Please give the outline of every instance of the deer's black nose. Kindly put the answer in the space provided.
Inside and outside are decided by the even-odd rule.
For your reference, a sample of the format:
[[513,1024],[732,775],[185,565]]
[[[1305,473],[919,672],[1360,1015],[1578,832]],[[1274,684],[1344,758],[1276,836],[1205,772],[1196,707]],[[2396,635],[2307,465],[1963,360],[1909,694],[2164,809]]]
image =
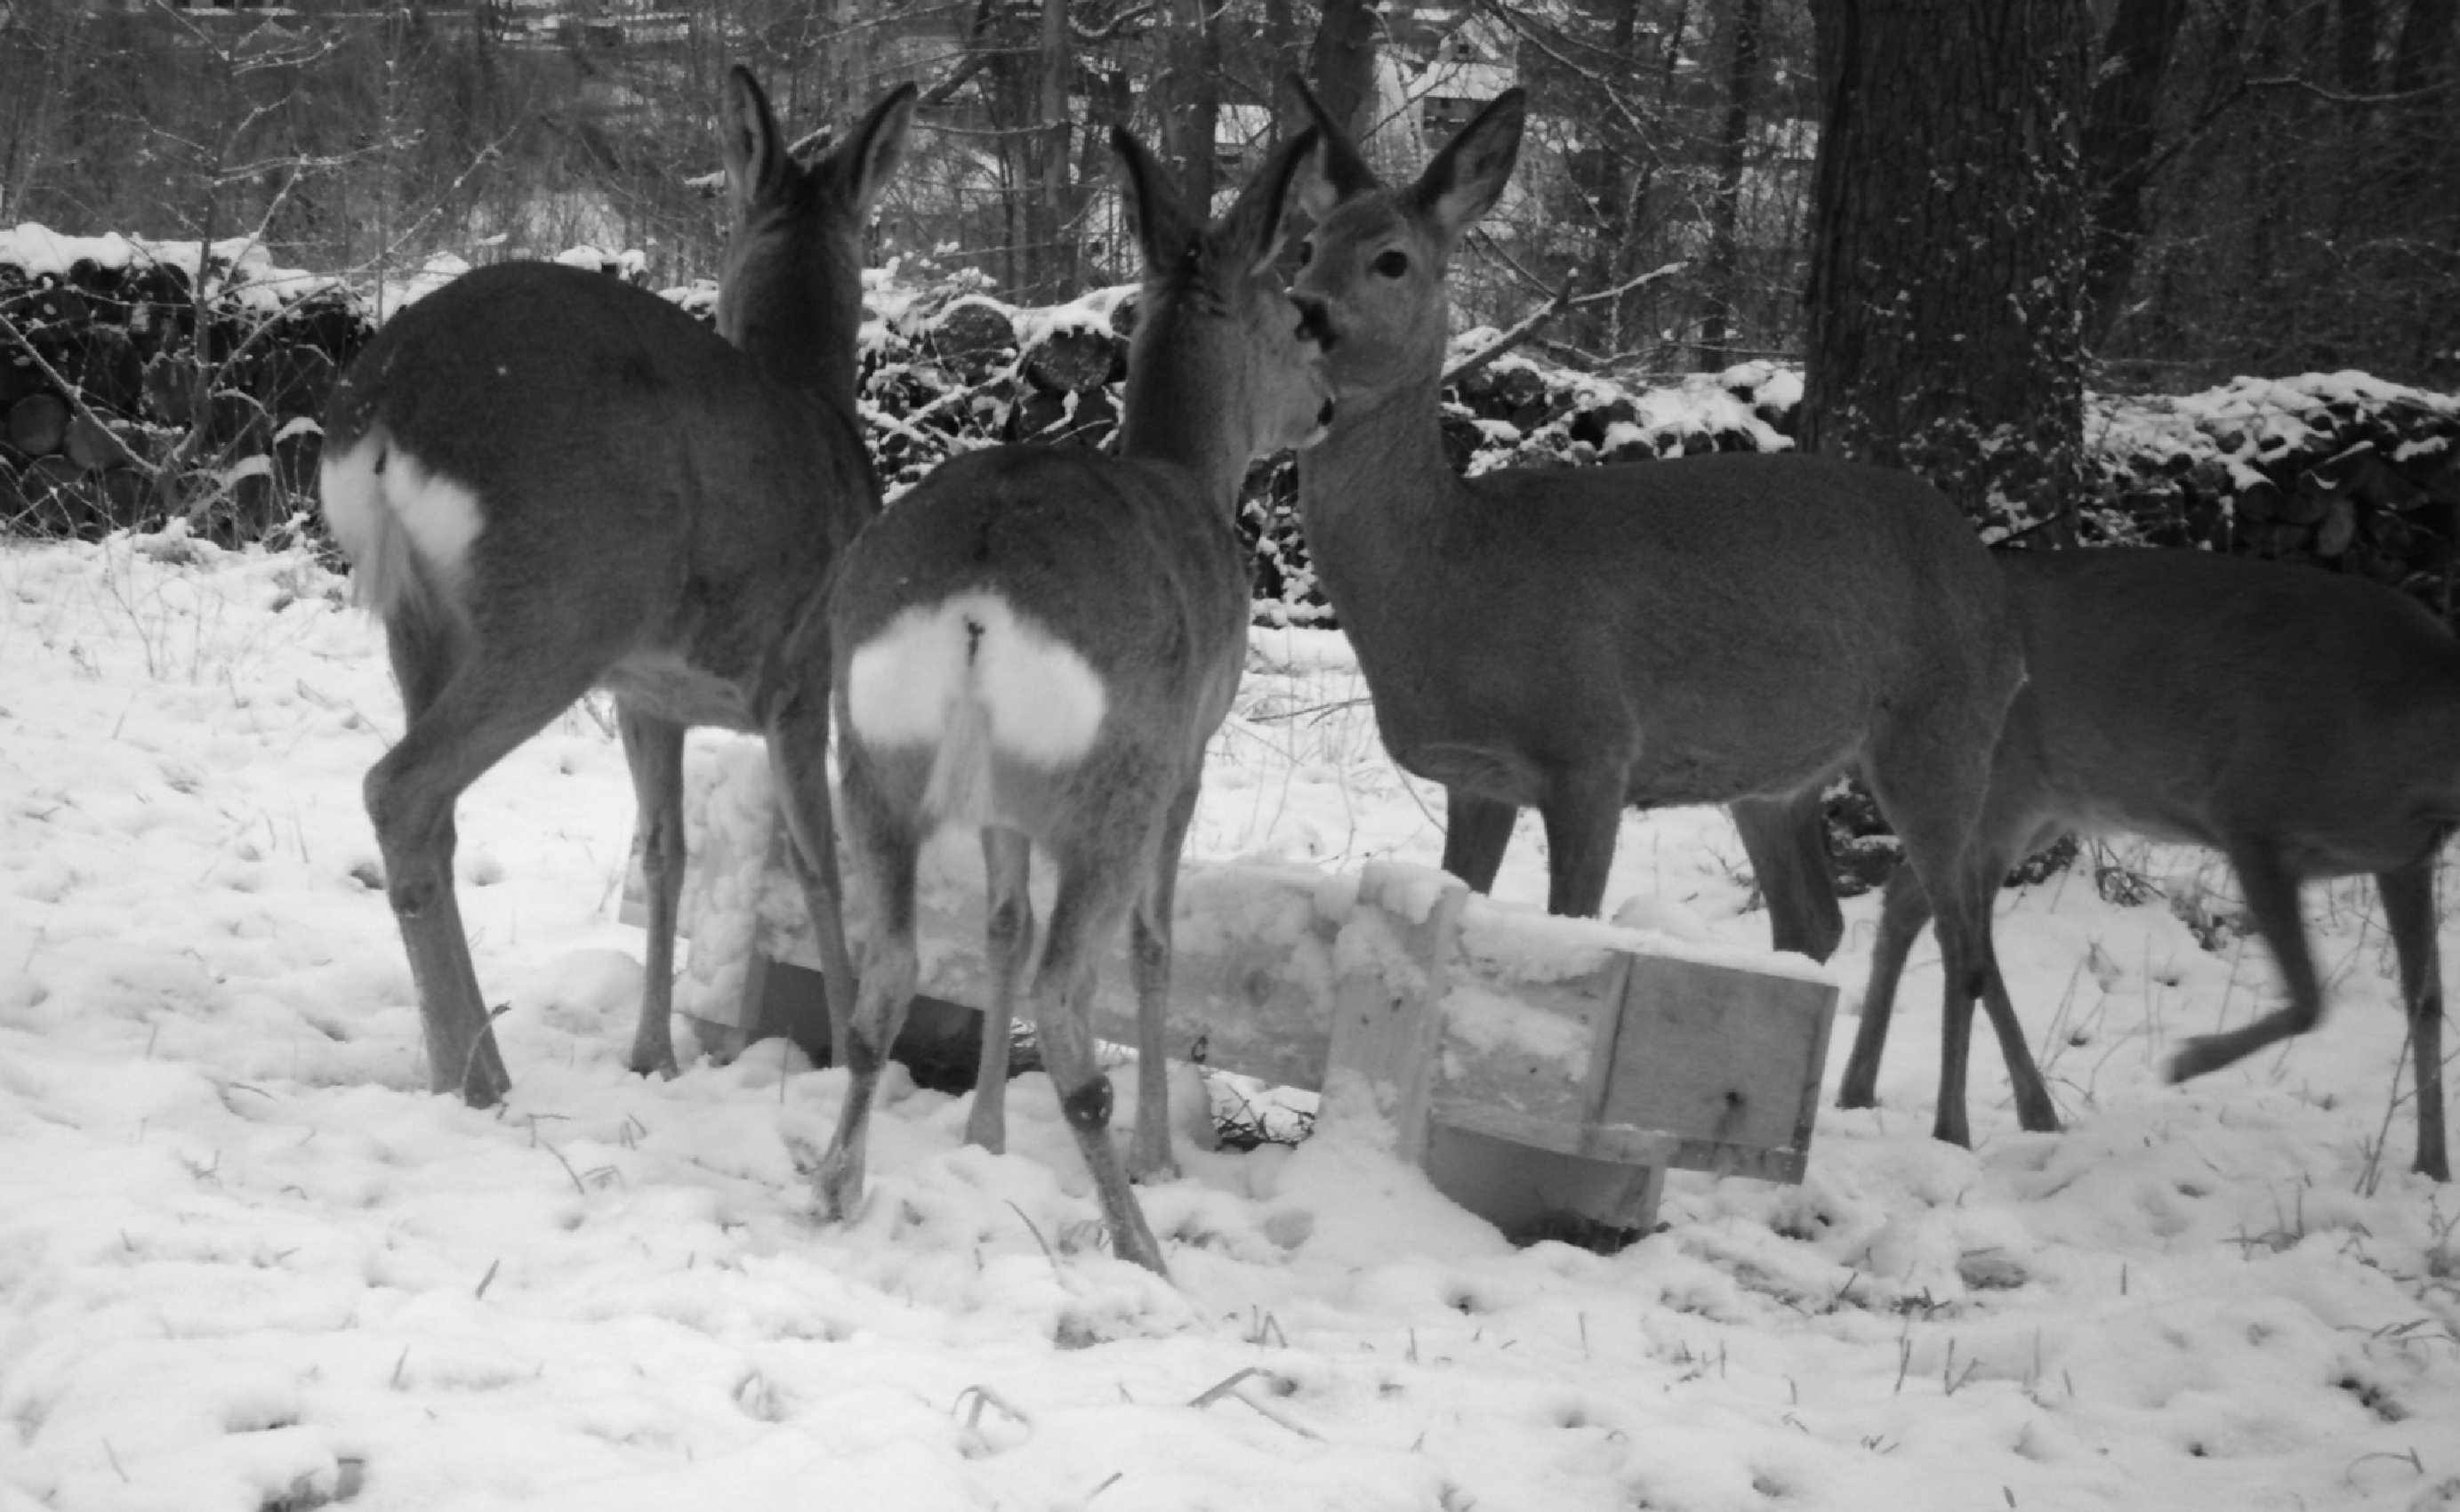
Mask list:
[[1326,304],[1320,298],[1311,295],[1292,294],[1290,298],[1301,313],[1296,333],[1303,339],[1313,341],[1328,352],[1336,342]]
[[1328,429],[1334,422],[1336,412],[1336,401],[1328,396],[1321,406],[1318,417],[1319,427]]

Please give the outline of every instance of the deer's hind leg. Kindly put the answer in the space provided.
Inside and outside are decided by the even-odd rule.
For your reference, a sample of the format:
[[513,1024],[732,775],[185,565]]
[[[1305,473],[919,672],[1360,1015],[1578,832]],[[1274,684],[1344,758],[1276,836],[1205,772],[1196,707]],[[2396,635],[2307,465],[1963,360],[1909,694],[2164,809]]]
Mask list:
[[819,948],[824,979],[826,1024],[810,1022],[806,1013],[785,1026],[789,1036],[816,1059],[825,1046],[833,1064],[845,1065],[851,1053],[848,1030],[859,987],[845,935],[842,911],[845,892],[841,878],[827,759],[832,706],[824,657],[813,650],[804,654],[811,671],[794,694],[770,714],[765,733],[780,811],[786,820],[795,872]]
[[1853,1049],[1838,1086],[1837,1106],[1850,1110],[1877,1106],[1876,1085],[1892,1017],[1894,1001],[1913,943],[1933,916],[1927,891],[1910,864],[1899,864],[1885,884],[1869,975]]
[[684,726],[618,698],[618,727],[635,790],[647,918],[647,956],[643,997],[628,1066],[635,1074],[672,1076],[677,1069],[672,1046],[671,1020],[677,916],[686,865],[682,796]]
[[2174,1083],[2221,1069],[2274,1043],[2312,1029],[2322,1016],[2322,992],[2301,914],[2298,882],[2268,845],[2232,847],[2228,856],[2259,931],[2270,948],[2291,1001],[2286,1006],[2232,1031],[2189,1038],[2170,1062],[2169,1079]]
[[879,1081],[914,994],[919,966],[915,944],[916,875],[922,840],[877,790],[869,760],[851,751],[844,768],[845,830],[851,867],[871,905],[873,932],[845,1033],[848,1083],[837,1129],[816,1178],[825,1218],[847,1220],[859,1209],[865,1185],[868,1122]]
[[2378,874],[2377,882],[2399,963],[2403,1003],[2407,1012],[2416,1110],[2417,1142],[2413,1170],[2440,1182],[2450,1181],[2442,1080],[2442,1033],[2444,1010],[2434,899],[2435,858],[2431,855],[2413,864]]
[[1037,1024],[1046,1059],[1064,1117],[1091,1173],[1115,1254],[1166,1276],[1159,1246],[1141,1210],[1110,1131],[1113,1098],[1110,1081],[1098,1064],[1090,1019],[1090,997],[1099,955],[1126,924],[1143,883],[1136,867],[1121,861],[1149,854],[1156,835],[1116,836],[1124,843],[1059,856],[1059,884],[1034,990]]
[[363,785],[365,801],[383,857],[388,889],[420,1003],[432,1091],[459,1093],[472,1106],[492,1106],[510,1089],[471,959],[453,882],[456,799],[469,785],[581,696],[600,671],[596,665],[560,667],[535,657],[493,655],[454,628],[408,608],[387,622],[388,644],[409,718],[403,738],[370,769]]
[[1169,1102],[1167,1016],[1174,953],[1172,933],[1176,885],[1185,836],[1200,794],[1200,779],[1194,779],[1172,799],[1131,917],[1130,957],[1138,1010],[1138,1103],[1128,1165],[1132,1179],[1145,1182],[1170,1181],[1177,1176],[1173,1149]]
[[[2055,1105],[2028,1046],[1999,970],[1991,935],[1995,852],[1983,832],[1991,769],[2005,705],[1973,692],[1960,702],[1943,689],[1940,698],[1875,735],[1863,770],[1883,813],[1898,833],[1932,910],[1944,969],[1940,1092],[1933,1134],[1943,1141],[1970,1146],[1966,1093],[1973,1006],[1979,997],[1988,1013],[2007,1069],[2021,1128],[2048,1133],[2060,1127]],[[1849,1089],[1859,1094],[1875,1077],[1885,1021],[1866,1017],[1849,1071]]]
[[991,978],[991,997],[982,1015],[982,1036],[973,1100],[966,1125],[966,1141],[997,1153],[1005,1150],[1005,1097],[1008,1076],[1016,994],[1030,955],[1034,935],[1034,919],[1029,888],[1030,841],[1022,832],[990,825],[980,832],[986,877],[986,951]]

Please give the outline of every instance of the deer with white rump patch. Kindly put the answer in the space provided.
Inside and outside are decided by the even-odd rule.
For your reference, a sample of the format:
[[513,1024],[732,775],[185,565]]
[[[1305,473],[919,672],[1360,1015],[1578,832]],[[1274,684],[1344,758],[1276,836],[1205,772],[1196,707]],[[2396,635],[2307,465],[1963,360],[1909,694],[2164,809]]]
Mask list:
[[[1909,475],[1808,456],[1728,456],[1555,470],[1505,469],[1464,479],[1446,465],[1437,400],[1448,332],[1445,269],[1465,231],[1501,197],[1522,137],[1524,97],[1512,89],[1482,110],[1405,187],[1385,187],[1312,98],[1322,169],[1301,191],[1317,223],[1292,292],[1325,348],[1341,411],[1325,442],[1300,458],[1300,521],[1324,589],[1355,649],[1386,746],[1398,765],[1447,789],[1444,867],[1483,892],[1494,881],[1519,808],[1536,805],[1545,824],[1552,913],[1597,914],[1625,805],[1728,804],[1771,901],[1779,947],[1825,957],[1842,932],[1833,892],[1784,891],[1789,878],[1825,870],[1819,829],[1805,823],[1832,777],[1857,764],[1941,907],[1941,936],[1953,981],[1977,980],[1989,965],[1985,894],[1968,865],[1994,741],[2023,665],[1997,572],[1965,522],[1940,493]],[[1970,1024],[1954,991],[1936,1134],[1969,1141],[1962,1092]],[[2055,1127],[2053,1105],[2037,1078],[2015,1089],[2026,1128]],[[2002,1042],[2022,1030],[1993,1010]]]
[[357,596],[383,623],[408,721],[403,737],[369,771],[364,789],[422,1012],[432,1086],[485,1106],[509,1088],[478,989],[454,891],[455,803],[469,784],[595,685],[612,692],[638,804],[649,920],[645,996],[630,1062],[636,1071],[670,1073],[673,934],[683,872],[682,755],[686,728],[708,723],[765,734],[823,951],[835,1017],[849,994],[824,761],[831,704],[823,591],[836,557],[880,506],[853,408],[862,228],[877,191],[900,156],[917,95],[910,84],[880,99],[838,147],[809,168],[795,162],[756,81],[739,66],[729,75],[720,117],[733,216],[714,335],[672,303],[597,273],[537,262],[491,266],[459,278],[392,318],[344,376],[328,406],[322,505],[353,567]]
[[1058,888],[1030,997],[1046,1063],[1093,1181],[1116,1254],[1162,1273],[1163,1262],[1108,1131],[1113,1094],[1095,1059],[1088,996],[1099,953],[1132,922],[1131,958],[1139,1011],[1139,1097],[1131,1165],[1144,1179],[1171,1172],[1162,1019],[1170,981],[1172,897],[1181,844],[1198,799],[1204,747],[1227,712],[1242,670],[1250,606],[1248,563],[1234,523],[1238,488],[1252,458],[1314,439],[1329,416],[1330,388],[1270,265],[1280,243],[1283,201],[1308,137],[1281,147],[1220,222],[1204,227],[1178,206],[1157,163],[1132,136],[1113,132],[1145,266],[1116,458],[1067,446],[1008,446],[956,457],[899,500],[848,551],[831,612],[850,881],[871,926],[850,1035],[852,1082],[818,1180],[825,1209],[848,1217],[861,1200],[868,1118],[880,1071],[916,989],[915,890],[919,848],[945,824],[978,829],[989,878],[986,952],[993,979],[968,1139],[1002,1147],[1008,1032],[1035,926],[1027,886],[1030,846],[1055,862]]
[[[2068,831],[2125,832],[2218,849],[2229,861],[2287,988],[2290,1004],[2236,1029],[2189,1039],[2169,1067],[2174,1082],[2220,1069],[2320,1022],[2323,994],[2300,911],[2301,882],[2370,872],[2377,881],[2407,1012],[2418,1133],[2414,1170],[2441,1182],[2449,1180],[2441,1075],[2443,1007],[2433,891],[2437,855],[2460,818],[2460,642],[2424,607],[2388,587],[2308,568],[2176,549],[2009,553],[2002,562],[2028,647],[2029,680],[2009,710],[1979,837],[1981,873],[1993,890],[2010,863]],[[1872,1106],[1898,980],[1911,944],[1930,915],[1922,880],[1900,871],[1888,883],[1860,1024],[1838,1095],[1843,1107]],[[1994,959],[1983,990],[2006,997]],[[1828,887],[1824,869],[1802,884]]]

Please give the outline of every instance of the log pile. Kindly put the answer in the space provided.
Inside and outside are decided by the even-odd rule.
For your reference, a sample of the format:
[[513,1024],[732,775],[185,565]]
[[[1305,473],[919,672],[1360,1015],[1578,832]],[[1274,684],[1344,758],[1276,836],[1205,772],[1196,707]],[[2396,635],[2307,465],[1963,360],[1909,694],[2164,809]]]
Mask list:
[[2102,475],[2089,523],[2104,539],[2317,563],[2411,591],[2449,615],[2455,510],[2460,510],[2460,398],[2389,385],[2361,373],[2343,373],[2273,380],[2246,377],[2192,396],[2092,400],[2093,462]]
[[311,492],[320,434],[313,422],[336,373],[372,333],[372,324],[348,294],[324,281],[279,273],[243,245],[220,244],[205,256],[208,297],[196,299],[194,243],[187,256],[114,237],[67,243],[31,227],[0,235],[0,525],[18,535],[92,536],[185,511],[225,542],[257,539],[287,518],[295,501]]
[[[224,539],[253,539],[312,502],[318,412],[332,377],[372,332],[366,307],[333,281],[266,273],[240,248],[210,263],[215,296],[201,322],[188,266],[113,237],[74,245],[118,246],[127,256],[59,257],[34,272],[10,255],[36,227],[0,236],[0,525],[20,534],[58,535],[134,525],[184,507]],[[2236,382],[2194,396],[2093,398],[2089,478],[2071,524],[2082,541],[2178,545],[2302,560],[2405,587],[2447,613],[2460,479],[2460,399],[2344,373]],[[868,286],[859,396],[876,464],[891,499],[955,453],[1009,441],[1111,446],[1136,309],[1133,287],[1105,287],[1051,309],[1012,307],[962,281],[918,289],[880,276]],[[1501,466],[1571,466],[1790,446],[1799,374],[1767,361],[1636,389],[1513,353],[1474,367],[1445,390],[1444,442],[1455,465],[1472,474]],[[1285,458],[1251,473],[1241,510],[1256,551],[1259,616],[1329,626],[1296,521],[1294,474]],[[638,280],[640,260],[580,248],[560,260]],[[714,287],[705,282],[666,294],[705,320],[713,314]],[[1456,361],[1482,351],[1494,333],[1471,330],[1455,341]]]

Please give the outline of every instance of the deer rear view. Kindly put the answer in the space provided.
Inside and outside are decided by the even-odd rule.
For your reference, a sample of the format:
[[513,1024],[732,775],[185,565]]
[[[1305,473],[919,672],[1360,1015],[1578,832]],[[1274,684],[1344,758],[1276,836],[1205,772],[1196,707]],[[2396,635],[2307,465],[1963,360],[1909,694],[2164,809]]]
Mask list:
[[[2309,568],[2174,549],[2010,553],[2002,562],[2027,642],[2030,679],[2009,711],[1980,833],[1979,864],[1993,892],[2009,864],[2068,831],[2119,831],[2221,850],[2288,988],[2289,1005],[2232,1031],[2190,1039],[2171,1063],[2173,1081],[2220,1069],[2321,1021],[2323,996],[2299,908],[2301,882],[2366,873],[2377,879],[2407,1009],[2418,1130],[2415,1171],[2449,1181],[2441,1078],[2442,1012],[2433,877],[2440,847],[2460,817],[2460,642],[2421,605],[2386,587]],[[1859,1029],[1839,1094],[1843,1106],[1872,1106],[1897,984],[1910,945],[1930,914],[1923,882],[1900,870],[1888,884]],[[2006,996],[1994,961],[1985,990]]]
[[915,878],[919,847],[944,824],[979,830],[989,878],[987,949],[994,983],[968,1138],[1000,1148],[1009,1021],[1034,933],[1027,864],[1035,845],[1055,862],[1058,888],[1032,990],[1033,1017],[1065,1116],[1091,1170],[1116,1254],[1160,1272],[1165,1267],[1108,1133],[1113,1094],[1095,1060],[1087,999],[1098,955],[1130,921],[1141,1054],[1133,1168],[1146,1178],[1171,1171],[1162,1016],[1170,978],[1172,894],[1181,844],[1198,799],[1204,747],[1227,712],[1242,669],[1250,606],[1247,559],[1235,528],[1236,493],[1251,458],[1314,438],[1329,412],[1330,388],[1270,266],[1280,241],[1283,202],[1308,138],[1280,148],[1220,223],[1204,227],[1177,205],[1157,164],[1133,137],[1113,131],[1145,268],[1116,458],[1075,448],[1015,445],[953,458],[898,502],[849,551],[832,611],[848,857],[873,926],[850,1033],[852,1083],[819,1177],[824,1207],[845,1217],[861,1199],[869,1103],[916,986]]
[[[668,301],[596,273],[536,262],[498,265],[465,275],[393,317],[339,382],[328,409],[322,501],[365,605],[382,619],[408,721],[402,739],[369,771],[365,793],[423,1014],[431,1083],[483,1106],[509,1087],[476,979],[454,892],[455,802],[468,785],[595,685],[612,691],[636,793],[650,916],[644,1006],[630,1064],[669,1074],[673,930],[683,865],[681,770],[685,728],[713,723],[765,734],[823,947],[835,1012],[847,991],[824,761],[830,703],[822,589],[836,556],[879,506],[853,410],[861,233],[873,197],[899,156],[915,102],[910,84],[881,99],[842,144],[810,168],[795,162],[758,84],[739,66],[728,76],[721,117],[733,219],[714,335]],[[819,1029],[805,1024],[796,1036],[816,1050]]]
[[[1505,469],[1463,480],[1444,462],[1438,397],[1448,330],[1445,268],[1463,233],[1500,198],[1518,150],[1525,104],[1516,89],[1488,105],[1406,187],[1385,187],[1309,96],[1324,147],[1305,202],[1317,221],[1293,293],[1326,349],[1341,410],[1325,441],[1300,458],[1300,519],[1324,588],[1354,647],[1385,743],[1398,765],[1447,789],[1444,866],[1481,891],[1492,885],[1519,807],[1539,809],[1548,847],[1551,912],[1599,912],[1624,807],[1713,802],[1731,806],[1770,899],[1778,946],[1825,957],[1841,930],[1815,817],[1823,784],[1857,764],[1943,908],[1942,941],[1954,979],[1981,979],[1989,951],[1985,897],[1965,867],[1998,730],[2023,670],[1997,573],[1959,512],[1928,484],[1902,473],[1805,456],[1732,456],[1556,470]],[[1966,1143],[1962,1037],[1950,1040],[1936,1133]],[[2016,1088],[2025,1128],[2055,1127],[2055,1113],[2038,1077]],[[2002,1041],[2021,1031],[1993,1010]],[[1809,871],[1819,889],[1787,885]]]

